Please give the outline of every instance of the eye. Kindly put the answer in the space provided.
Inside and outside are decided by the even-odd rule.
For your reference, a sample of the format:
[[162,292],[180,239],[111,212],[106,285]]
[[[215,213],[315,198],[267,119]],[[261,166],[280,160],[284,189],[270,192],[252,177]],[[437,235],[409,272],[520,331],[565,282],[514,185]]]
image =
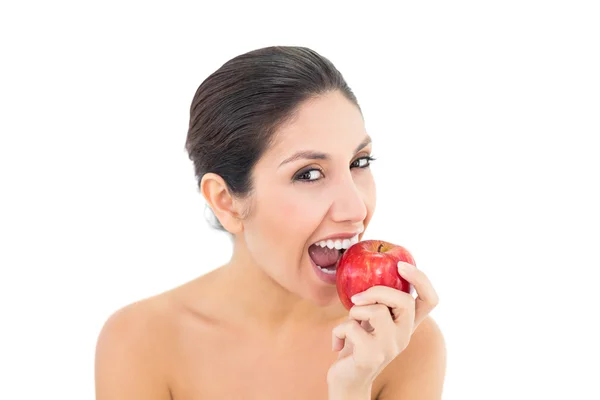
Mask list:
[[300,172],[294,177],[294,181],[315,182],[321,178],[323,174],[321,170],[313,168],[311,169],[305,170]]
[[375,160],[376,159],[370,156],[364,156],[366,157],[361,157],[352,162],[351,167],[352,168],[365,168],[369,167],[371,162]]

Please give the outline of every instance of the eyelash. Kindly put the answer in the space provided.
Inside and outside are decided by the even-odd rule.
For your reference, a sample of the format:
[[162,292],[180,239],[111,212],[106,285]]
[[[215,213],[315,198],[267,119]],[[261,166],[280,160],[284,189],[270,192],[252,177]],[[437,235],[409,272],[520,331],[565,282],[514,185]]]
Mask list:
[[[306,179],[299,179],[304,175],[313,171],[318,171],[323,174],[322,170],[318,168],[311,168],[302,171],[295,175],[293,181],[300,181],[306,183],[314,183],[320,180],[321,178],[312,180]],[[353,168],[358,168],[363,169],[369,167],[371,162],[376,160],[376,158],[369,156],[366,156],[355,159],[352,163],[350,167],[361,160],[366,160],[367,164],[363,166],[356,166]]]

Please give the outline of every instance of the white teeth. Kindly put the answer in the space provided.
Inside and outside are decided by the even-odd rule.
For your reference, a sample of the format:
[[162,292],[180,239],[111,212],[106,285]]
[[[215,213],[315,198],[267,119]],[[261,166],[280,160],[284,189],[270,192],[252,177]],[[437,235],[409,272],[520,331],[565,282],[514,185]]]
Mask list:
[[359,242],[358,234],[353,237],[348,239],[324,240],[320,241],[315,244],[321,247],[327,247],[330,249],[347,249],[353,245]]
[[358,242],[360,240],[358,239],[358,235],[355,235],[355,236],[349,239],[344,239],[342,243],[342,247],[340,248],[347,249]]
[[317,265],[318,268],[322,271],[327,274],[334,275],[336,274],[336,269],[332,269],[330,270],[323,268],[322,267]]

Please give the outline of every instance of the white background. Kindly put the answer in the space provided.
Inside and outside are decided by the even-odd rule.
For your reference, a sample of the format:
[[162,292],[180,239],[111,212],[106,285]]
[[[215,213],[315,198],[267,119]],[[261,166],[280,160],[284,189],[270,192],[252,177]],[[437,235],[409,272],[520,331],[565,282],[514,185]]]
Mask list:
[[184,151],[190,104],[197,86],[215,69],[238,54],[268,45],[308,45],[335,62],[357,95],[375,145],[373,171],[378,187],[377,211],[365,238],[383,238],[407,247],[438,290],[442,302],[433,314],[445,334],[449,358],[444,399],[600,399],[597,381],[599,370],[597,271],[600,266],[600,156],[600,15],[595,1],[513,1],[430,1],[383,5],[328,1],[224,4],[161,2],[3,2],[0,8],[1,71],[0,78],[0,269],[0,397],[8,399],[93,399],[94,346],[101,326],[111,313],[130,302],[170,289],[227,261],[231,252],[227,237],[210,229],[203,216],[204,202],[195,185],[192,166]]

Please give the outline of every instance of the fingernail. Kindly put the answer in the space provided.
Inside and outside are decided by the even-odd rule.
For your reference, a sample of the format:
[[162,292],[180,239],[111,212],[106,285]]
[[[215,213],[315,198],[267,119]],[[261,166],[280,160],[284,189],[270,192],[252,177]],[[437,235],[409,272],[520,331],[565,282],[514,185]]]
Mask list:
[[364,297],[359,294],[357,294],[351,297],[352,304],[353,302],[356,305],[358,305]]
[[406,272],[410,271],[413,267],[411,264],[399,261],[397,265],[399,270]]

